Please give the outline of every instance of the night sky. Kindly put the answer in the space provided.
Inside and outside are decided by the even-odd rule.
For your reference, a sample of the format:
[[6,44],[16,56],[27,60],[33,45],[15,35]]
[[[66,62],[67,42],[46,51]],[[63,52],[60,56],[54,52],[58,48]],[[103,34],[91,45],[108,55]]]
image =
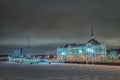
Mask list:
[[76,43],[80,44],[81,43],[85,43],[89,40],[90,36],[90,32],[91,26],[89,25],[93,24],[95,39],[101,42],[101,41],[105,43],[108,48],[111,47],[119,47],[120,45],[120,0],[0,0],[0,54],[3,54],[12,52],[12,49],[16,47],[20,47],[24,48],[28,46],[28,37],[30,37],[30,45],[33,50],[39,51],[40,49],[40,53],[45,53],[54,51],[57,47],[64,44],[65,43]]

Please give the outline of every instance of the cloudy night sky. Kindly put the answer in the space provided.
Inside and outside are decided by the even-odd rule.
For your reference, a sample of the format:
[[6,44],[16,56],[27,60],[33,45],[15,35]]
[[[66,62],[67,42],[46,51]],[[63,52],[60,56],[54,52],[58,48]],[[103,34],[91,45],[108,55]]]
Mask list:
[[37,51],[37,50],[41,53],[46,53],[46,51],[50,52],[54,51],[57,47],[66,43],[79,43],[77,44],[85,43],[89,40],[90,36],[90,32],[91,26],[89,25],[93,24],[95,39],[106,44],[108,48],[111,47],[120,47],[120,1],[118,0],[0,0],[0,54],[11,53],[15,47],[20,47],[24,48],[28,46],[28,35],[30,38],[30,45],[32,49]]

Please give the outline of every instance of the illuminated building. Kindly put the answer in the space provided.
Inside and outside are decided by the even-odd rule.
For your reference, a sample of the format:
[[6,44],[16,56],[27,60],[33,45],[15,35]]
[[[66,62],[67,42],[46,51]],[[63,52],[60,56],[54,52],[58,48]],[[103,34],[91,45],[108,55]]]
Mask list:
[[118,49],[111,49],[107,50],[107,56],[109,60],[120,60],[120,48]]
[[89,61],[87,62],[91,61],[89,62],[99,61],[103,61],[107,59],[106,56],[106,47],[104,43],[102,41],[101,43],[96,40],[95,40],[92,28],[91,30],[91,34],[90,39],[87,43],[83,44],[67,44],[58,48],[57,49],[57,60],[62,61],[87,61],[85,62]]
[[8,61],[8,56],[10,55],[0,55],[0,62]]

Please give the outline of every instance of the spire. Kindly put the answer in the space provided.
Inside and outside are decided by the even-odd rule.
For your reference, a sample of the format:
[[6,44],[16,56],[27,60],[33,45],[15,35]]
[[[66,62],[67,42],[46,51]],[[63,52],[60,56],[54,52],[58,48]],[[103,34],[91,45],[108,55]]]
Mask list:
[[90,38],[93,39],[94,39],[93,27],[93,24],[91,24],[91,34]]

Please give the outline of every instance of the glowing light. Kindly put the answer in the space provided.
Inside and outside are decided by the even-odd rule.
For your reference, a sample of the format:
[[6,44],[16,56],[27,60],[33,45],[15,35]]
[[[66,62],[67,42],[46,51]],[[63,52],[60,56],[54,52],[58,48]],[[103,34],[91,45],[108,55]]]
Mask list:
[[49,58],[51,56],[48,55],[47,57]]
[[93,49],[89,48],[88,47],[87,52],[93,52]]
[[8,57],[9,61],[11,58],[9,55]]
[[65,52],[62,52],[61,55],[65,55]]
[[82,53],[82,50],[79,50],[79,53]]

